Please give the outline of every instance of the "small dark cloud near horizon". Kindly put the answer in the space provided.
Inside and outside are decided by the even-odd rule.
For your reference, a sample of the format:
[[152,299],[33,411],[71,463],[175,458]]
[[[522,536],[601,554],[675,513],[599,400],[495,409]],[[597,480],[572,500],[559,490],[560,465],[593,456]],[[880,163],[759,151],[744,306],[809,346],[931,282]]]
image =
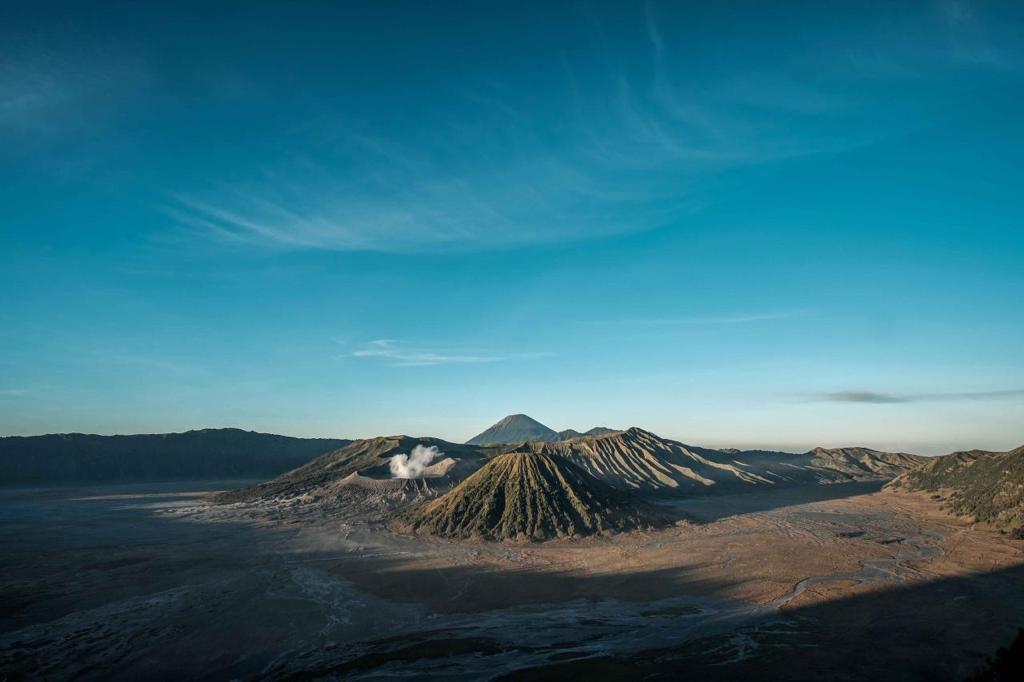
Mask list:
[[910,394],[895,394],[862,390],[845,390],[816,394],[814,401],[846,403],[886,404],[937,401],[974,400],[985,400],[1024,397],[1024,389],[1014,389],[997,391],[936,393]]
[[846,390],[820,394],[817,396],[817,400],[831,402],[872,403],[882,404],[887,403],[896,403],[909,402],[908,398],[890,394],[868,391]]

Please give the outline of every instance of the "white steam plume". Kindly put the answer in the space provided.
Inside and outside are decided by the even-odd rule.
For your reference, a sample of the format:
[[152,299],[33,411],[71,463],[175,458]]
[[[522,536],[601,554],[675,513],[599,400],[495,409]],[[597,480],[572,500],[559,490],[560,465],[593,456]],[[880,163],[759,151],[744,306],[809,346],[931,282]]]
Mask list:
[[399,454],[392,457],[389,464],[390,470],[393,478],[408,479],[421,478],[425,470],[435,458],[442,454],[436,446],[425,447],[421,445],[416,445],[409,455]]

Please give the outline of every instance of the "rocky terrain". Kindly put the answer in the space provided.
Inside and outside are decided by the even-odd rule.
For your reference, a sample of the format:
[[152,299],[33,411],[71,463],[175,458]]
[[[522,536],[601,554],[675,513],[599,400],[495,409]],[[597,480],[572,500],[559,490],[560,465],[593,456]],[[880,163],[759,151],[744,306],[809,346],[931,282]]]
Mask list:
[[929,461],[927,457],[905,453],[884,452],[862,447],[826,448],[818,447],[805,454],[811,456],[810,468],[820,471],[832,471],[849,475],[853,479],[891,479],[905,472],[915,469],[923,463]]
[[[547,438],[510,445],[462,445],[437,439],[396,436],[357,440],[274,479],[249,488],[223,493],[216,498],[219,503],[241,507],[251,516],[287,516],[297,518],[325,515],[340,519],[389,522],[396,528],[459,538],[536,540],[645,528],[660,521],[643,497],[673,498],[752,491],[763,488],[873,481],[884,482],[918,465],[923,458],[901,453],[885,453],[864,448],[818,449],[802,454],[761,451],[716,450],[686,445],[635,427],[620,432],[597,428],[589,435],[558,434],[524,415],[511,415],[489,429],[489,433],[539,431]],[[416,471],[395,474],[395,462],[405,463],[417,450],[431,454]]]
[[[433,497],[447,490],[481,466],[491,451],[485,448],[457,444],[434,438],[413,438],[406,435],[356,440],[341,448],[323,455],[270,481],[246,488],[224,492],[216,497],[220,504],[251,505],[257,511],[287,510],[289,514],[318,513],[335,513],[344,517],[380,514],[415,500]],[[418,447],[430,449],[436,455],[415,478],[394,478],[389,466],[395,456],[406,456]]]
[[888,480],[919,465],[927,458],[901,453],[885,453],[864,448],[818,449],[800,454],[766,451],[723,451],[691,446],[634,427],[623,431],[556,442],[530,442],[517,447],[515,451],[541,453],[564,457],[615,488],[653,494],[704,494],[752,489],[758,486],[874,480]]
[[653,509],[598,480],[567,459],[546,454],[508,453],[495,457],[447,494],[414,510],[401,519],[410,530],[446,537],[498,540],[541,540],[649,528],[663,523]]
[[952,512],[1024,537],[1024,446],[1006,452],[994,452],[978,450],[962,451],[930,459],[919,467],[903,474],[889,484],[893,490],[926,491],[942,494]]

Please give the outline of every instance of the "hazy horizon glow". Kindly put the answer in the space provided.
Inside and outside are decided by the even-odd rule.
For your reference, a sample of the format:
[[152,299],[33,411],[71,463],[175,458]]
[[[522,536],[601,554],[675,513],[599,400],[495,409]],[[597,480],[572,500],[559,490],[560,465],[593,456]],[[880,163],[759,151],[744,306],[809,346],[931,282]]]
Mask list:
[[63,432],[133,433],[229,426],[294,435],[356,437],[405,432],[462,441],[509,413],[524,412],[557,429],[637,426],[696,445],[800,449],[854,444],[932,454],[970,447],[1005,449],[1024,444],[1024,168],[1024,8],[1018,3],[950,2],[867,8],[860,4],[615,4],[344,3],[290,6],[252,2],[242,4],[63,6],[7,3],[0,16],[0,435]]

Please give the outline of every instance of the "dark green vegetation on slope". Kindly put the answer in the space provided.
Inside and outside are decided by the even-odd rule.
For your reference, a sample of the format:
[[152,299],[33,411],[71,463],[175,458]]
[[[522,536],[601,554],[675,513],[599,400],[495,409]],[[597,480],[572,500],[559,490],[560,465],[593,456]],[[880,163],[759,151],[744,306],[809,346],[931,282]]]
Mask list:
[[300,465],[325,452],[344,446],[350,441],[334,439],[305,439],[226,428],[194,430],[182,433],[107,436],[75,433],[24,437],[16,436],[0,438],[0,484],[52,484],[137,481],[254,478],[274,476]]
[[895,489],[947,492],[950,509],[956,514],[973,517],[976,521],[983,522],[1024,537],[1024,446],[1008,452],[965,451],[934,458],[920,467],[897,478],[889,485]]
[[662,523],[657,513],[645,504],[603,483],[564,458],[544,454],[510,453],[495,457],[444,496],[410,511],[397,523],[416,531],[422,531],[445,537],[497,540],[517,539],[540,540],[563,536],[578,536],[654,527]]

